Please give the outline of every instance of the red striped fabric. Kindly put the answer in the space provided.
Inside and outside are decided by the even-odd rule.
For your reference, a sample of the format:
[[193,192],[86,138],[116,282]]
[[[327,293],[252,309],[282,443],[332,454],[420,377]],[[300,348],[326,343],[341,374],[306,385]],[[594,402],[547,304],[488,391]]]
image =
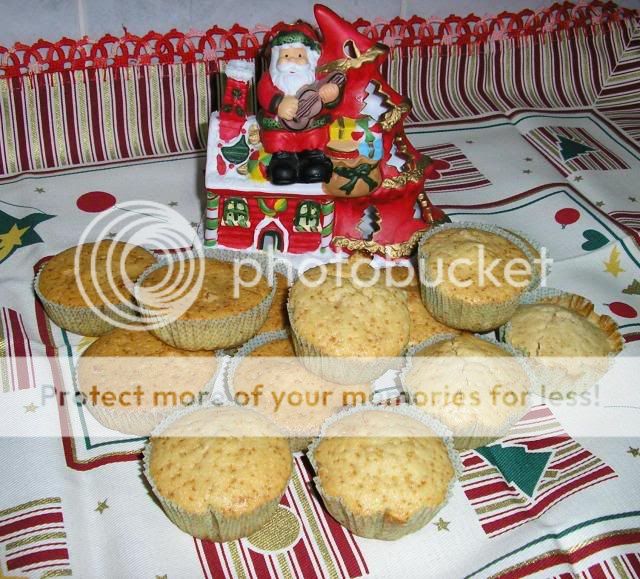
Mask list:
[[[466,497],[475,509],[483,530],[490,536],[500,534],[539,517],[555,504],[580,490],[617,476],[610,467],[567,435],[547,406],[534,407],[502,440],[495,444],[504,448],[526,449],[527,453],[543,452],[550,453],[550,457],[543,470],[531,496],[522,491],[519,486],[504,476],[500,469],[475,451],[468,451],[461,454],[464,469],[461,481]],[[521,469],[528,470],[526,459],[520,454],[520,460],[524,460]]]
[[258,578],[288,576],[323,579],[327,577],[337,576],[346,579],[368,574],[368,568],[354,536],[326,513],[311,490],[313,474],[307,460],[297,455],[294,460],[295,468],[293,479],[281,501],[281,505],[295,515],[300,527],[300,534],[293,544],[266,552],[256,547],[250,538],[223,544],[196,540],[195,545],[206,577],[234,577],[240,575]]
[[21,314],[11,308],[0,308],[0,343],[4,344],[0,349],[0,371],[5,379],[1,381],[5,387],[14,390],[22,390],[36,387],[35,370],[32,355],[31,344],[26,332]]
[[[605,550],[622,545],[640,544],[640,532],[633,530],[626,532],[603,537],[596,537],[583,543],[570,551],[556,550],[534,558],[500,573],[491,576],[496,579],[516,579],[536,573],[542,573],[547,570],[562,564],[575,566],[588,557]],[[584,577],[602,577],[607,579],[615,575],[603,572],[609,563],[604,562],[590,566],[586,572],[581,575]]]
[[482,188],[491,185],[491,181],[477,169],[458,147],[450,143],[435,145],[418,148],[419,151],[435,160],[445,161],[449,164],[449,168],[439,171],[440,178],[434,180],[429,180],[426,186],[426,190],[429,194]]
[[[157,34],[153,31],[141,38],[127,33],[120,39],[108,36],[94,43],[86,39],[0,48],[0,175],[204,149],[208,116],[220,86],[216,73],[229,58],[255,58],[268,31],[213,27],[205,32]],[[637,111],[638,80],[629,80],[640,66],[637,12],[596,1],[588,5],[557,4],[537,12],[527,10],[484,19],[474,16],[425,19],[418,16],[381,25],[358,20],[357,27],[364,33],[395,48],[385,69],[391,85],[414,102],[410,119],[416,122],[451,119],[522,108],[595,107],[634,138],[640,138],[640,116]]]
[[30,573],[41,570],[54,571],[59,575],[70,575],[68,549],[60,497],[38,499],[0,511],[0,543],[4,548],[5,563],[8,570],[22,573]]

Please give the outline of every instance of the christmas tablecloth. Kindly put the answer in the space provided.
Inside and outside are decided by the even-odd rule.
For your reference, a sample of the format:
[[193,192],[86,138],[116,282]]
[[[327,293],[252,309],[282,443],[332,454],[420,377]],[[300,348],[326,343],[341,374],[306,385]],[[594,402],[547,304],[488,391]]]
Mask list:
[[[637,93],[640,52],[638,19],[628,17],[616,33],[573,35],[562,50],[547,46],[556,62],[590,62],[575,79],[567,69],[558,73],[553,94],[527,84],[525,76],[536,77],[535,67],[519,64],[520,78],[497,75],[472,89],[436,86],[425,78],[451,78],[443,54],[436,50],[419,68],[410,54],[388,72],[401,86],[407,73],[419,76],[424,89],[412,96],[418,112],[407,131],[416,146],[434,158],[449,161],[449,168],[428,184],[429,197],[455,220],[476,221],[520,229],[548,247],[555,261],[548,285],[584,295],[617,321],[626,340],[624,379],[610,378],[590,392],[587,403],[579,409],[541,399],[490,453],[480,450],[462,453],[464,471],[449,503],[426,528],[396,542],[384,542],[354,537],[327,514],[313,488],[311,467],[303,455],[295,456],[295,472],[274,519],[266,529],[246,539],[220,545],[191,538],[172,525],[150,494],[141,474],[140,453],[144,439],[120,435],[101,427],[73,397],[77,388],[73,371],[79,354],[91,340],[67,333],[49,322],[30,288],[34,272],[42,260],[75,243],[92,220],[106,209],[132,210],[128,202],[157,202],[177,212],[191,224],[194,237],[202,234],[204,152],[188,151],[150,158],[76,163],[68,130],[52,125],[53,133],[63,137],[71,168],[50,168],[48,152],[26,145],[17,148],[16,171],[0,180],[0,436],[0,577],[232,577],[425,577],[547,576],[636,577],[640,575],[640,404],[636,359],[640,352],[640,154]],[[3,108],[3,167],[7,168],[8,113],[17,102]],[[592,45],[599,41],[618,53],[611,63]],[[591,90],[599,92],[590,103],[577,102],[571,95]],[[93,139],[83,143],[85,154],[98,155]],[[38,171],[23,172],[27,164],[43,158]],[[441,66],[439,75],[429,71],[429,66]],[[152,145],[140,131],[140,144]]]

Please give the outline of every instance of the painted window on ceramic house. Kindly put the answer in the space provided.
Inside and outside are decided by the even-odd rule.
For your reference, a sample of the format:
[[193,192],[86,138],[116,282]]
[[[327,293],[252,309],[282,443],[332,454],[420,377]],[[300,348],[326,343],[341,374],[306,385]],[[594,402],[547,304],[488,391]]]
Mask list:
[[224,201],[223,220],[224,225],[231,226],[236,226],[248,228],[250,225],[248,204],[246,200],[242,198],[231,198]]
[[296,231],[307,232],[320,232],[321,228],[320,224],[321,214],[320,204],[312,201],[303,201],[298,205],[294,221],[294,227]]

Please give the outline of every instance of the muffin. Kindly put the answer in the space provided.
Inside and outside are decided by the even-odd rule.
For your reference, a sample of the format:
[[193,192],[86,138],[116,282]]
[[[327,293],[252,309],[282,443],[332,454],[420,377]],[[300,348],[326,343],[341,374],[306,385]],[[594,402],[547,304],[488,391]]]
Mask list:
[[[114,328],[114,322],[123,321],[122,315],[132,314],[128,304],[132,301],[131,289],[134,283],[147,267],[155,262],[154,256],[143,248],[122,242],[102,241],[69,248],[51,258],[40,270],[35,279],[35,290],[43,305],[46,313],[54,323],[64,329],[77,334],[89,336],[99,336]],[[76,256],[79,264],[76,269]]]
[[295,355],[294,348],[288,332],[281,331],[257,336],[240,349],[229,368],[227,381],[230,397],[238,403],[263,413],[276,423],[288,436],[293,451],[304,451],[317,434],[323,421],[343,407],[366,403],[370,395],[370,385],[347,386],[329,382],[307,371]]
[[292,473],[292,455],[287,441],[273,423],[260,414],[244,408],[223,406],[202,408],[185,412],[179,412],[160,425],[152,435],[144,453],[145,475],[169,519],[181,529],[192,536],[213,541],[228,541],[248,536],[262,527],[274,514]]
[[446,333],[459,333],[456,329],[446,326],[435,319],[426,308],[422,300],[418,278],[418,274],[413,268],[405,267],[393,267],[388,270],[389,276],[386,281],[390,285],[395,284],[404,291],[406,298],[406,304],[409,311],[410,319],[410,329],[408,346],[414,346],[436,335]]
[[595,383],[607,371],[611,357],[622,351],[624,341],[615,322],[608,315],[600,315],[595,312],[593,303],[584,297],[547,288],[526,297],[511,319],[501,331],[503,340],[529,357],[530,366],[536,379],[536,391],[544,396],[583,392]]
[[503,230],[480,225],[459,223],[440,226],[426,233],[419,246],[419,262],[422,300],[429,311],[439,322],[454,328],[479,332],[492,330],[503,324],[513,315],[523,293],[533,287],[538,281],[533,262],[533,257],[522,241]]
[[307,369],[329,381],[344,384],[354,384],[372,381],[397,364],[397,357],[402,355],[408,343],[410,319],[403,290],[386,286],[383,280],[376,280],[376,273],[370,265],[358,263],[358,267],[349,265],[341,271],[338,265],[322,266],[304,272],[292,286],[288,304],[289,317],[292,329],[295,351]]
[[416,406],[439,420],[452,431],[456,449],[461,451],[485,445],[504,436],[513,424],[526,413],[529,406],[529,379],[519,359],[509,347],[469,334],[437,336],[411,350],[409,361],[402,373],[403,387],[410,401]]
[[320,438],[315,441],[310,450],[309,457],[317,475],[314,481],[327,509],[334,518],[356,535],[375,539],[393,540],[416,531],[426,525],[447,501],[458,470],[457,458],[449,440],[441,437],[442,431],[418,413],[402,406],[391,408],[368,406],[343,413],[328,421],[322,429]]
[[212,383],[218,367],[218,359],[211,351],[200,351],[190,352],[171,347],[144,330],[114,329],[95,340],[84,352],[78,361],[77,374],[78,387],[84,398],[86,408],[105,427],[125,433],[146,436],[170,413],[177,407],[204,402],[208,394],[208,385]]
[[264,323],[260,328],[260,333],[264,333],[289,329],[287,309],[287,304],[289,289],[289,282],[286,276],[281,273],[275,272],[276,284],[276,290],[271,307]]
[[136,286],[136,297],[142,308],[144,318],[153,334],[171,346],[188,350],[212,350],[236,346],[253,337],[267,318],[277,287],[276,280],[271,287],[266,278],[251,265],[240,265],[233,262],[233,258],[227,259],[228,253],[210,254],[220,256],[201,259],[175,260],[169,263],[159,264],[145,273]]
[[[543,265],[541,261],[542,257],[541,252],[542,250],[539,244],[522,232],[513,229],[501,227],[502,230],[513,236],[522,243],[533,259],[532,261],[536,275],[542,280],[543,274]],[[550,263],[547,264],[543,275],[546,277],[550,274]],[[549,256],[548,251],[547,253],[547,259]]]

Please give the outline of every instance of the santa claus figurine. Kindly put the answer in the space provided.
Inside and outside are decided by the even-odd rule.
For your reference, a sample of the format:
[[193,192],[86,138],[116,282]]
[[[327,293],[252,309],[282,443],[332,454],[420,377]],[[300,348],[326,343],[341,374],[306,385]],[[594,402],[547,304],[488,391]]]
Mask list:
[[332,162],[324,153],[324,148],[329,139],[330,108],[338,104],[341,95],[340,76],[316,81],[316,66],[320,56],[320,45],[312,26],[299,22],[291,25],[281,24],[275,28],[267,47],[270,68],[263,73],[257,87],[257,95],[261,110],[258,116],[264,149],[272,155],[267,172],[269,180],[276,185],[286,185],[298,182],[302,183],[329,182],[332,172]]

